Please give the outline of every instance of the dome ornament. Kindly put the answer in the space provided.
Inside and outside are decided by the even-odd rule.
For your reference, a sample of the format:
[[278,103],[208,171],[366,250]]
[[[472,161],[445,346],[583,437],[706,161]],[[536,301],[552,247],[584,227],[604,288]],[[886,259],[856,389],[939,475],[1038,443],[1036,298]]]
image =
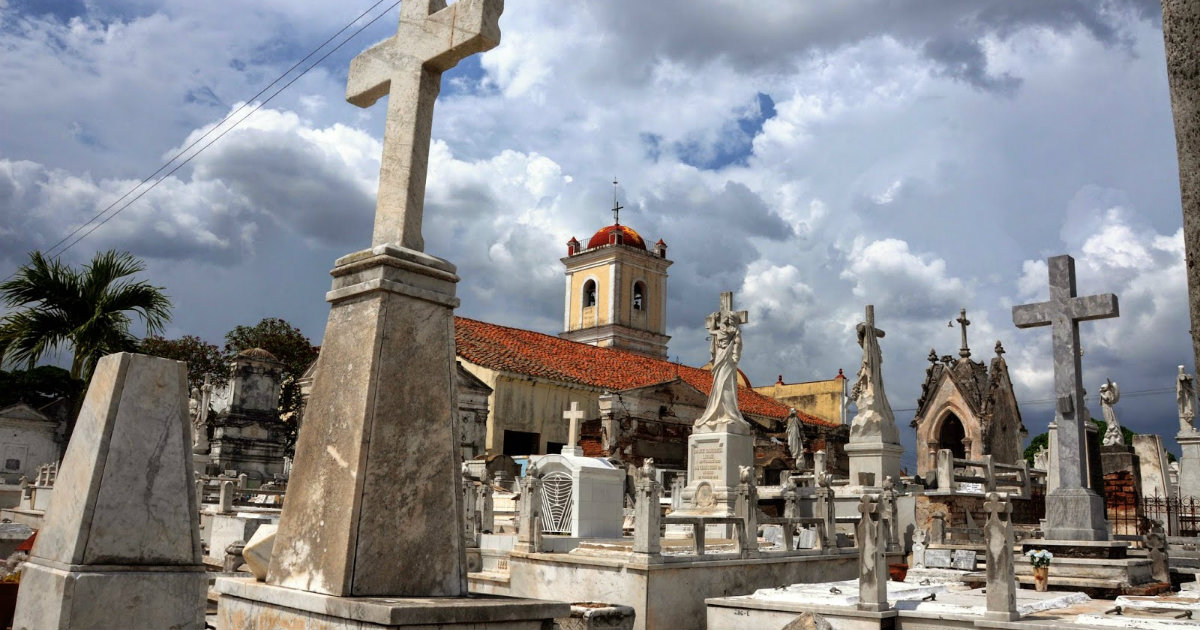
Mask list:
[[612,210],[614,217],[614,225],[619,225],[619,211],[624,208],[618,204],[617,197],[617,191],[618,181],[616,177],[614,177],[613,185],[614,187],[614,195],[613,193],[614,202]]

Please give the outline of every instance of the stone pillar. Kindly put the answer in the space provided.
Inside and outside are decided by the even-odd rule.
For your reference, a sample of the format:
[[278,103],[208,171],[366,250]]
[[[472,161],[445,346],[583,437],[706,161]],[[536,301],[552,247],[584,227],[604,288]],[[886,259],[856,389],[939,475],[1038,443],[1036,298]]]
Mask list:
[[1185,501],[1190,497],[1200,498],[1200,433],[1190,433],[1180,432],[1177,436],[1177,441],[1181,449],[1181,457],[1179,461],[1180,469],[1178,485],[1180,498]]
[[985,492],[995,492],[996,490],[995,470],[992,455],[982,455],[983,467],[983,475],[985,478]]
[[794,518],[798,516],[797,489],[794,480],[789,476],[783,487],[782,492],[784,500],[784,511],[783,516],[790,518]]
[[946,530],[945,519],[945,515],[941,512],[934,514],[931,527],[931,541],[936,544],[941,544],[945,543],[945,534]]
[[128,353],[104,356],[97,365],[64,459],[56,494],[22,575],[13,628],[205,628],[204,595],[207,583],[201,557],[201,542],[195,505],[185,367],[182,362]]
[[229,513],[233,512],[234,492],[234,482],[230,481],[222,481],[220,488],[218,511],[221,513]]
[[494,505],[493,490],[490,482],[486,478],[483,482],[477,486],[477,502],[481,509],[482,533],[492,533],[494,530]]
[[1200,5],[1190,0],[1162,0],[1162,24],[1165,46],[1168,81],[1176,135],[1184,235],[1189,302],[1194,357],[1194,365],[1200,366],[1200,252]]
[[887,543],[886,548],[888,553],[896,553],[900,551],[900,542],[897,505],[893,479],[889,476],[883,482],[884,491],[881,495],[881,505],[883,517],[886,522],[886,533]]
[[823,449],[813,453],[813,467],[814,473],[819,479],[820,475],[828,474],[827,453]]
[[986,544],[986,564],[987,586],[985,619],[1004,621],[1011,621],[1020,617],[1016,605],[1016,583],[1014,573],[1014,534],[1011,520],[1012,504],[1006,497],[994,492],[989,492],[984,507],[988,514],[985,526]]
[[637,481],[634,523],[634,540],[633,549],[634,553],[650,556],[659,556],[661,549],[661,510],[660,506],[661,486],[652,476],[644,476]]
[[953,492],[955,487],[953,455],[952,451],[948,449],[940,449],[937,454],[936,470],[937,482],[937,488],[939,492]]
[[856,531],[856,535],[859,552],[859,601],[857,607],[861,610],[877,612],[888,610],[887,587],[888,573],[885,552],[887,541],[882,516],[882,503],[878,495],[866,494],[861,497],[858,509],[861,515]]
[[541,481],[533,475],[535,471],[530,470],[520,483],[522,487],[518,521],[518,539],[514,548],[519,551],[530,552],[540,552],[540,537]]
[[[296,448],[296,457],[266,583],[335,596],[457,596],[466,594],[465,556],[461,517],[460,458],[456,409],[453,310],[457,305],[455,266],[445,261],[411,249],[382,245],[341,258],[335,263],[333,289],[326,297],[332,305],[322,347],[321,365],[354,367],[319,371],[314,381]],[[408,563],[395,563],[396,557],[420,558],[421,571],[413,571]],[[396,520],[417,505],[424,517]]]
[[826,475],[820,481],[816,494],[816,514],[824,520],[825,542],[826,549],[838,549],[837,538],[836,519],[834,499],[835,494],[830,485],[830,477]]
[[738,512],[744,523],[744,539],[741,543],[742,552],[756,552],[758,548],[757,542],[758,520],[758,499],[757,490],[753,480],[753,469],[749,468],[751,477],[749,482],[743,481],[739,486]]
[[1156,530],[1144,536],[1144,541],[1152,566],[1152,576],[1155,581],[1171,584],[1169,565],[1168,546],[1166,537],[1160,528],[1156,528]]

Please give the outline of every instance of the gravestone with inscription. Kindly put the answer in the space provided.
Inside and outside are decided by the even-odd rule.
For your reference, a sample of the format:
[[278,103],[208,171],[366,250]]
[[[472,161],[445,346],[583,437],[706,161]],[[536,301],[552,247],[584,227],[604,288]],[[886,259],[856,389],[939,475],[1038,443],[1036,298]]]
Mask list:
[[734,311],[732,292],[722,292],[720,300],[720,309],[707,317],[706,324],[710,334],[713,383],[705,411],[694,423],[693,432],[688,441],[688,485],[684,488],[681,514],[734,515],[740,466],[753,466],[753,437],[749,425],[739,410],[737,386],[738,368],[742,347],[740,326],[748,321],[747,311]]
[[924,556],[925,562],[925,566],[929,568],[951,568],[953,560],[953,551],[949,549],[927,549]]

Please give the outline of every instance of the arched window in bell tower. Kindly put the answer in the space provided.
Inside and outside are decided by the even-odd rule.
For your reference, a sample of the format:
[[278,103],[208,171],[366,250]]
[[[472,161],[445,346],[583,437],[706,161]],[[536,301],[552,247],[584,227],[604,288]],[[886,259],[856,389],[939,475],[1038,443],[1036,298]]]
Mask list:
[[596,281],[588,279],[585,283],[583,288],[582,301],[583,307],[595,307],[597,299]]
[[647,305],[646,284],[640,281],[636,281],[633,286],[632,299],[632,307],[634,311],[643,311],[647,309]]

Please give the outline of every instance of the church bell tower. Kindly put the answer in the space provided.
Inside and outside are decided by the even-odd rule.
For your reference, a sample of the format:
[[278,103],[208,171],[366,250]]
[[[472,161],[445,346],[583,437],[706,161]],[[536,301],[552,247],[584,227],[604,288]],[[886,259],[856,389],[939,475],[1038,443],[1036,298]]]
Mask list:
[[619,223],[619,207],[614,196],[614,223],[597,231],[584,247],[573,237],[567,244],[567,256],[561,259],[565,267],[566,289],[562,338],[603,347],[611,347],[663,359],[667,358],[666,310],[667,269],[673,262],[666,259],[666,244],[660,238],[651,252],[638,232]]

